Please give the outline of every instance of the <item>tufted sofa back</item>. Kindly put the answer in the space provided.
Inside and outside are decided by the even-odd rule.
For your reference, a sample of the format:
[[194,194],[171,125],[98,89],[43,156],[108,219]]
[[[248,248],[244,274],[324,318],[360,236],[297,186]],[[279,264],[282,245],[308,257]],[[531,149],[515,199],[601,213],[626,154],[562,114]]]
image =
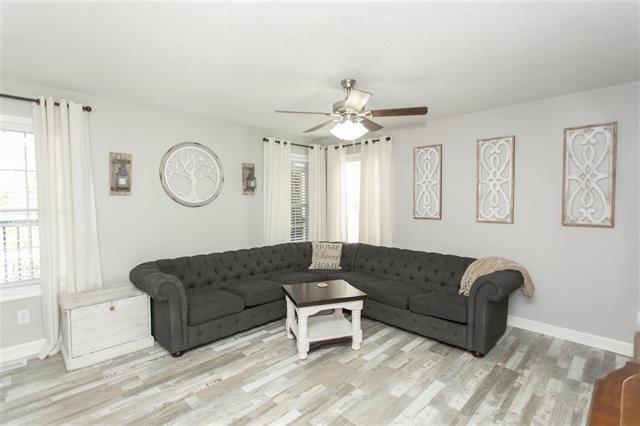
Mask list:
[[362,245],[361,243],[342,243],[341,258],[340,264],[343,271],[353,271],[354,267],[356,256],[359,250]]
[[457,294],[462,276],[468,267],[475,259],[450,255],[368,245],[362,244],[356,256],[354,268],[356,270],[382,275],[388,278],[419,285],[426,290],[434,290]]
[[[201,286],[213,286],[218,288],[225,282],[235,280],[262,276],[276,272],[296,271],[308,268],[311,262],[311,243],[306,242],[288,243],[270,246],[177,258],[173,259],[162,259],[155,262],[161,272],[173,275],[180,279],[186,290]],[[341,265],[344,271],[353,271],[356,256],[361,244],[357,243],[344,243],[341,255]]]
[[[307,242],[289,243],[270,246],[171,259],[162,259],[155,262],[161,272],[173,275],[180,279],[186,290],[205,285],[219,287],[225,282],[241,279],[255,278],[277,272],[298,271],[309,267],[311,260],[311,244]],[[354,270],[374,273],[385,277],[419,285],[426,290],[436,290],[448,292],[457,292],[464,271],[475,259],[449,255],[375,246],[357,243],[344,243],[341,255],[341,264],[343,272]]]
[[186,289],[207,285],[218,287],[224,282],[238,279],[262,276],[274,272],[300,270],[309,266],[311,259],[311,243],[287,243],[271,246],[246,249],[171,259],[164,259],[155,261],[161,272],[173,275],[180,279]]

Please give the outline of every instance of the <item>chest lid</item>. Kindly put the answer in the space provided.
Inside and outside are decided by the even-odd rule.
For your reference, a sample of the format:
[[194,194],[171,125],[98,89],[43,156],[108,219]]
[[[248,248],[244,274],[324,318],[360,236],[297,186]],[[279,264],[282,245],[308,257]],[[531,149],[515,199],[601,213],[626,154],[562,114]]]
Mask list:
[[68,310],[80,307],[93,305],[146,294],[128,282],[121,283],[107,286],[98,289],[81,292],[64,294],[59,295],[59,305],[62,310]]

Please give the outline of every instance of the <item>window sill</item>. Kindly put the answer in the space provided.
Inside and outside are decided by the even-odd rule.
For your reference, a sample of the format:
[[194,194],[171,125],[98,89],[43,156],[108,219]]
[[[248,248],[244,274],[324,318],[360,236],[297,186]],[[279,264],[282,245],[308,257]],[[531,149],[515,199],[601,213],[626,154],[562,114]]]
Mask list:
[[0,288],[0,303],[11,301],[37,297],[41,296],[42,292],[41,285],[39,281],[32,281],[34,282],[25,283],[14,285],[10,285],[5,288]]

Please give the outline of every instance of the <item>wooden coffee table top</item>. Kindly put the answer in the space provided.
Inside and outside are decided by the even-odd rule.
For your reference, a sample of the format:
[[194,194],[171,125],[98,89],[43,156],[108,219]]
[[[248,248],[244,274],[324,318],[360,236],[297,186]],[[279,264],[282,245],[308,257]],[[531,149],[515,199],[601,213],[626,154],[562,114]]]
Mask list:
[[[332,280],[298,284],[287,284],[282,286],[286,294],[296,307],[303,307],[362,300],[368,296],[365,293],[357,289],[344,280],[339,279],[337,280]],[[325,288],[317,287],[319,283],[326,283],[329,285]]]

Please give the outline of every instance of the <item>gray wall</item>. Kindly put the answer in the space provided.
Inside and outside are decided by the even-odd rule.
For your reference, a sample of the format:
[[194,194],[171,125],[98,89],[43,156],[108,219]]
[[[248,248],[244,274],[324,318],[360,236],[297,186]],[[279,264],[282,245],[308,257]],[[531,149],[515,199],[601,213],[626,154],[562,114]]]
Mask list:
[[[638,183],[638,116],[638,82],[438,120],[428,120],[425,128],[387,131],[394,137],[395,246],[478,257],[496,255],[516,260],[528,268],[536,284],[537,292],[533,298],[524,298],[520,292],[512,297],[510,311],[512,315],[631,343],[639,307],[638,246]],[[564,127],[618,121],[616,224],[615,229],[561,227],[562,140]],[[512,134],[516,135],[515,188],[515,225],[481,224],[475,222],[476,184],[476,139]],[[412,219],[412,147],[429,144],[443,144],[443,219],[438,221]]]
[[[38,340],[44,338],[44,334],[42,322],[41,297],[37,296],[23,299],[9,301],[0,303],[0,348],[6,348]],[[19,325],[17,321],[17,313],[22,310],[26,310],[30,311],[30,323]]]
[[[517,316],[624,341],[630,341],[640,304],[638,235],[639,183],[637,165],[640,158],[638,147],[638,87],[636,83],[438,120],[428,120],[425,128],[401,130],[389,129],[384,133],[394,136],[395,192],[394,246],[474,256],[501,255],[521,262],[530,269],[537,286],[537,295],[529,300],[518,294],[512,298],[511,313]],[[240,162],[255,162],[259,178],[262,172],[262,147],[259,142],[264,135],[288,136],[273,131],[224,123],[212,119],[59,90],[3,81],[2,92],[33,96],[47,94],[93,105],[91,124],[99,235],[104,282],[113,283],[126,279],[130,267],[144,260],[254,246],[262,243],[262,205],[260,181],[256,197],[240,195]],[[560,226],[562,128],[570,126],[611,121],[619,122],[616,229],[565,228]],[[165,195],[158,181],[158,165],[162,154],[173,144],[190,139],[211,147],[221,158],[225,171],[225,186],[219,198],[207,207],[192,209],[179,206]],[[475,139],[506,134],[516,134],[515,225],[476,224],[475,219]],[[412,146],[443,143],[444,168],[443,221],[421,221],[412,219]],[[42,338],[39,300],[35,298],[1,304],[0,348]],[[133,153],[133,194],[130,198],[108,196],[108,155],[109,151]],[[0,113],[29,116],[32,108],[27,103],[1,101]],[[29,326],[15,326],[16,311],[30,308],[32,321]]]
[[[266,129],[223,123],[214,119],[59,90],[3,81],[2,92],[36,97],[43,94],[87,104],[93,107],[90,117],[94,177],[101,264],[104,283],[109,284],[127,280],[130,269],[140,262],[161,258],[245,248],[263,244],[262,215],[262,194],[260,178],[262,174],[262,136],[292,137]],[[163,154],[173,145],[185,141],[197,141],[213,149],[222,161],[225,177],[223,190],[214,202],[202,208],[190,208],[179,205],[167,196],[160,185],[158,167]],[[6,347],[42,337],[39,301],[37,297],[26,301],[2,303],[1,347]],[[108,178],[109,152],[124,152],[133,154],[132,196],[110,196]],[[256,195],[248,196],[241,194],[241,162],[254,162],[259,180]],[[0,114],[31,116],[30,103],[3,100],[0,104]],[[32,311],[32,324],[19,327],[14,326],[17,311],[26,307]],[[304,142],[303,137],[295,139]]]

